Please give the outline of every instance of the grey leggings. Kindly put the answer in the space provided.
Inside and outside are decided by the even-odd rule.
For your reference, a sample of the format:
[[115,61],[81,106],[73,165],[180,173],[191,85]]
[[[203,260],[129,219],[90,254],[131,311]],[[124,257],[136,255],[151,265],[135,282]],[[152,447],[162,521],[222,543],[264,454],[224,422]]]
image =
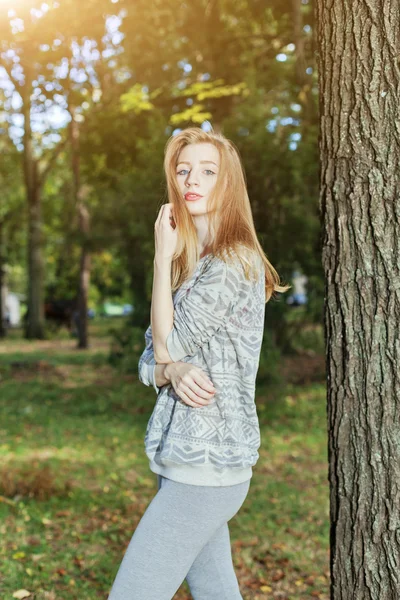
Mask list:
[[180,483],[158,475],[158,491],[148,506],[136,528],[124,555],[107,600],[171,600],[186,578],[194,600],[243,600],[240,591],[232,560],[228,522],[239,510],[247,495],[251,480],[229,486],[205,486]]

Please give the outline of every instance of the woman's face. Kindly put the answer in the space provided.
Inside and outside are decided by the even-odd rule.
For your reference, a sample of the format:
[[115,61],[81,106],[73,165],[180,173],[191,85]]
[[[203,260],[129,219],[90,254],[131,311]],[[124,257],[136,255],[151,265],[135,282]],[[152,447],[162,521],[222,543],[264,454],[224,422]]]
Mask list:
[[[186,145],[181,151],[178,157],[178,162],[176,168],[176,175],[179,188],[184,198],[189,211],[193,215],[200,215],[208,213],[208,201],[210,193],[216,183],[217,179],[220,161],[218,149],[212,144],[203,142],[205,143],[194,143]],[[188,195],[191,193],[197,194],[197,197]]]

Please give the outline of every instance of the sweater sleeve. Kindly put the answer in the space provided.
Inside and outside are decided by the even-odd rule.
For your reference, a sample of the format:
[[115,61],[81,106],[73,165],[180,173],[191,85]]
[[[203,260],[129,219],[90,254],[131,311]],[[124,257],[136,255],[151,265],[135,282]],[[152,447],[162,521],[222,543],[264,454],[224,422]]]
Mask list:
[[173,327],[166,339],[167,350],[173,362],[177,362],[186,356],[192,356],[211,339],[229,316],[232,308],[240,294],[244,277],[243,270],[232,264],[225,263],[222,259],[214,257],[205,271],[177,304],[174,308]]
[[160,389],[155,382],[155,370],[156,362],[154,356],[153,344],[152,337],[151,326],[150,324],[145,333],[145,348],[142,354],[139,359],[138,366],[138,372],[139,380],[144,384],[148,386],[153,386],[158,395]]

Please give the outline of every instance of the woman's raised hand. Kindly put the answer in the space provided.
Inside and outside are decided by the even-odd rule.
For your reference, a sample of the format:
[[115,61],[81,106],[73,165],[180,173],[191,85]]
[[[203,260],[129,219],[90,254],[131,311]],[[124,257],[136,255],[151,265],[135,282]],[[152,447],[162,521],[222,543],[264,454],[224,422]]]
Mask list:
[[174,218],[173,203],[166,203],[161,206],[154,228],[155,234],[155,255],[162,258],[172,259],[177,246],[178,236],[178,230]]
[[214,397],[215,393],[215,388],[211,381],[201,368],[189,363],[178,361],[166,365],[164,373],[165,377],[170,381],[176,393],[183,402],[190,406],[197,408],[204,406],[208,406]]

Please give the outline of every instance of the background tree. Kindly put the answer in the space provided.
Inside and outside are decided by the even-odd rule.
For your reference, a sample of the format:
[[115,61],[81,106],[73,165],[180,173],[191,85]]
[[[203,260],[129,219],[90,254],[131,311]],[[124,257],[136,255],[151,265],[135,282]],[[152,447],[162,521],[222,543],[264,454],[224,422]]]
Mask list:
[[102,3],[98,3],[99,12],[92,13],[91,6],[83,5],[79,10],[79,19],[67,1],[51,5],[33,0],[28,0],[12,10],[5,4],[0,6],[0,33],[2,40],[0,58],[0,64],[7,73],[9,81],[20,102],[20,110],[23,117],[23,129],[20,144],[28,209],[28,317],[26,323],[26,337],[31,338],[44,338],[44,270],[42,230],[42,210],[41,195],[46,179],[68,138],[54,134],[53,128],[48,126],[32,130],[33,118],[42,112],[63,103],[64,82],[80,74],[75,61],[76,47],[88,31],[96,38],[101,40],[104,33],[104,17],[100,7]]
[[[2,199],[0,203],[0,337],[4,337],[7,333],[6,320],[6,315],[3,311],[6,299],[4,295],[8,283],[7,272],[8,263],[12,260],[21,260],[21,230],[25,221],[23,207],[23,191],[19,175],[19,160],[18,153],[8,137],[3,135],[0,139],[0,152],[2,156],[0,163],[0,185],[2,193]],[[7,122],[2,122],[0,127],[7,130]]]

